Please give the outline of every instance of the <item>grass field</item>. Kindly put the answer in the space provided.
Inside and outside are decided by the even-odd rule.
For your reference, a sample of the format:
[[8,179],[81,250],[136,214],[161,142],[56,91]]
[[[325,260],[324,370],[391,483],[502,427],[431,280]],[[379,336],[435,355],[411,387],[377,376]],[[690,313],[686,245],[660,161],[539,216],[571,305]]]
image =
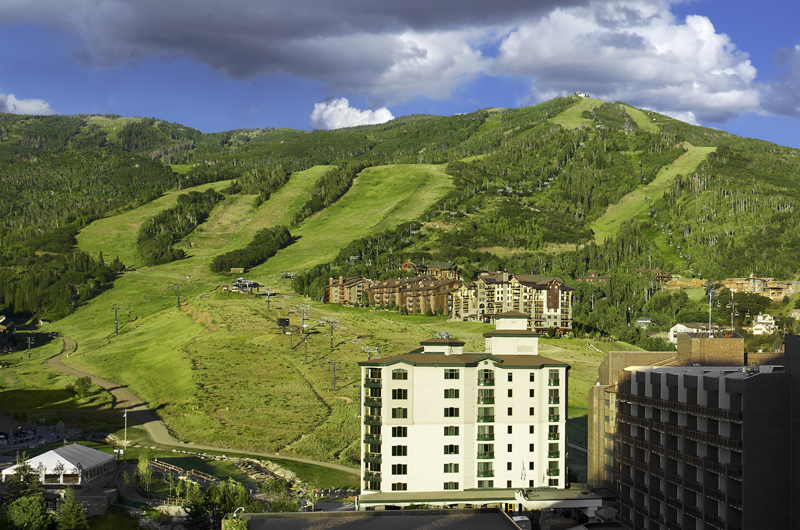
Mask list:
[[660,198],[673,179],[679,175],[686,175],[695,170],[707,157],[709,153],[714,151],[716,147],[696,147],[685,142],[684,146],[689,150],[671,164],[661,169],[654,180],[650,183],[627,194],[616,204],[609,206],[605,214],[590,225],[595,235],[595,240],[600,243],[610,236],[615,234],[625,222],[637,217],[643,217],[647,215],[648,197],[654,202]]
[[638,109],[625,105],[625,109],[627,113],[640,129],[649,132],[657,132],[660,130],[657,124],[644,112]]
[[581,117],[583,112],[590,109],[590,105],[599,106],[605,103],[600,99],[580,98],[580,101],[576,104],[552,118],[551,121],[569,129],[575,129],[582,125],[592,130],[594,129],[594,120]]

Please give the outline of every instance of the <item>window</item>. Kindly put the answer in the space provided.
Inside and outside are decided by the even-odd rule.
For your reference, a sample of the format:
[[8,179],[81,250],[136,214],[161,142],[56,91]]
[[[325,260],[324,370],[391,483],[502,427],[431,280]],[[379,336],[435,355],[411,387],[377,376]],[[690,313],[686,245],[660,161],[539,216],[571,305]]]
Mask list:
[[559,483],[559,480],[557,479],[549,479],[548,482],[548,486],[553,487],[558,487]]
[[548,421],[553,422],[558,422],[559,420],[559,408],[557,407],[549,407],[548,420]]
[[446,490],[458,490],[459,488],[459,483],[457,482],[445,482],[443,486],[445,491]]
[[455,436],[459,435],[459,427],[457,426],[445,426],[444,429],[444,435],[447,436]]
[[550,369],[549,372],[548,385],[551,386],[559,386],[560,382],[559,375],[559,371],[556,369]]
[[478,407],[478,422],[494,422],[494,407]]
[[507,428],[507,432],[508,434],[512,434],[513,432],[513,426],[509,425]]
[[530,416],[534,416],[535,414],[535,408],[533,407],[529,407],[529,414]]
[[406,400],[407,398],[408,390],[406,389],[392,389],[392,399],[402,400]]
[[534,398],[535,397],[535,393],[534,389],[530,389],[529,392],[529,396],[530,398]]
[[508,416],[512,416],[513,414],[513,409],[512,407],[508,407],[507,410],[507,414]]
[[478,386],[494,386],[494,374],[493,370],[483,369],[478,371]]
[[535,486],[535,481],[533,480],[529,480],[529,488],[534,488]]
[[391,470],[392,475],[407,475],[407,465],[405,464],[393,464],[392,467],[392,472]]
[[373,463],[369,463],[369,471],[374,472],[381,472],[381,464],[372,462]]
[[530,444],[529,445],[529,452],[534,452],[534,444],[532,443]]
[[530,462],[529,463],[529,470],[534,470],[534,462],[532,461]]
[[391,490],[394,491],[406,491],[407,489],[407,483],[392,483]]
[[459,389],[444,389],[444,397],[445,399],[454,398],[459,398]]
[[446,407],[448,408],[444,408],[444,417],[459,417],[459,408],[453,407]]
[[392,437],[407,437],[407,427],[392,427]]
[[392,418],[400,419],[404,419],[407,418],[407,414],[408,410],[407,408],[392,408]]
[[368,368],[368,373],[367,377],[371,379],[379,379],[382,377],[381,374],[381,369],[375,368],[370,368],[369,370]]
[[510,471],[512,470],[512,462],[507,462],[507,470]]
[[392,379],[395,380],[407,380],[408,378],[408,374],[407,370],[403,369],[396,369],[392,371]]
[[558,425],[549,425],[548,428],[548,439],[551,440],[559,440],[559,434]]
[[513,397],[513,391],[512,389],[508,389],[508,396],[509,398]]
[[493,480],[479,480],[478,483],[478,488],[493,488]]
[[458,473],[459,471],[459,464],[457,463],[447,463],[445,464],[444,465],[444,473]]
[[507,452],[512,452],[512,444],[507,444]]
[[507,488],[511,488],[512,486],[512,482],[511,480],[507,480]]
[[548,403],[551,404],[560,404],[560,399],[559,390],[560,389],[557,388],[553,389],[549,389],[549,394]]
[[452,445],[445,445],[444,448],[444,454],[448,455],[453,454],[459,454],[459,447],[458,445],[454,445],[450,444]]
[[556,443],[549,443],[548,446],[548,458],[559,458],[560,456],[559,445],[556,441]]
[[[494,404],[494,388],[478,388],[478,404]],[[480,379],[479,382],[480,385]]]
[[531,372],[529,376],[529,381],[531,382],[535,382],[535,372]]
[[508,375],[508,382],[512,382],[513,380],[513,373],[509,372]]
[[397,445],[399,446],[392,446],[391,453],[392,456],[407,456],[407,446]]
[[444,379],[448,380],[449,379],[459,379],[459,369],[445,369],[444,372]]

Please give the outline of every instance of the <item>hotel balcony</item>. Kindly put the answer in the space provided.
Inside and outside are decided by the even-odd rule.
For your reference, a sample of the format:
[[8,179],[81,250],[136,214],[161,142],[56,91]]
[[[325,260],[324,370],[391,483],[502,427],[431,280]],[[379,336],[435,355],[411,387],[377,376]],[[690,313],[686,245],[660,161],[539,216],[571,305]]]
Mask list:
[[364,424],[367,425],[371,425],[375,426],[382,425],[382,421],[381,416],[364,415]]
[[495,384],[495,380],[493,379],[479,379],[478,382],[478,386],[494,386]]
[[493,397],[478,397],[477,400],[477,404],[494,404],[495,402],[495,398]]
[[477,416],[477,422],[480,423],[491,423],[495,421],[495,416],[493,415],[481,415]]
[[379,397],[366,397],[364,401],[364,406],[367,407],[381,407],[382,405],[382,399]]
[[364,481],[380,482],[381,480],[381,473],[379,472],[365,472],[364,475]]
[[477,477],[493,477],[494,475],[494,470],[478,470],[477,473]]
[[382,442],[382,438],[380,434],[365,434],[364,437],[364,443],[367,444],[381,444]]
[[480,434],[480,432],[477,436],[477,440],[480,441],[491,441],[495,440],[495,436],[494,433]]
[[381,388],[382,386],[382,379],[378,378],[366,378],[364,382],[364,387],[369,388]]
[[495,454],[492,450],[491,452],[478,452],[477,455],[477,459],[493,459]]
[[380,453],[366,453],[364,457],[364,462],[369,463],[378,463],[378,464],[382,463],[382,457]]

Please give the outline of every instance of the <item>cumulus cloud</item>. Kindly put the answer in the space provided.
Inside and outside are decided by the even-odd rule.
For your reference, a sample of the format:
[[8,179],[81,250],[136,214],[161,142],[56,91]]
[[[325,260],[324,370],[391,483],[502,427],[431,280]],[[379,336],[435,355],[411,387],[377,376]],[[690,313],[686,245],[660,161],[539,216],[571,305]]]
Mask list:
[[666,110],[662,112],[664,114],[674,119],[688,123],[692,125],[700,125],[696,118],[695,114],[690,111],[679,112]]
[[337,98],[327,102],[316,103],[313,111],[311,115],[311,124],[313,128],[335,129],[354,126],[384,123],[394,118],[391,112],[385,108],[381,108],[374,111],[370,110],[360,110],[350,106],[348,99],[344,98]]
[[[153,56],[165,58],[185,57],[240,80],[278,72],[291,76],[319,81],[329,93],[364,96],[371,108],[403,103],[421,95],[442,101],[478,76],[526,76],[531,82],[531,102],[580,89],[608,100],[619,100],[704,122],[723,122],[739,113],[766,108],[771,112],[797,115],[799,60],[791,59],[791,67],[779,82],[764,86],[755,81],[757,71],[745,54],[705,16],[690,16],[676,21],[669,6],[681,0],[467,0],[380,2],[372,0],[273,0],[264,3],[247,0],[43,0],[7,0],[0,4],[0,19],[6,23],[50,24],[73,32],[81,44],[74,56],[83,63],[102,68],[132,63]],[[498,48],[496,58],[481,51]]]
[[42,115],[49,115],[55,113],[46,101],[39,99],[17,99],[14,94],[0,94],[0,112],[19,114]]
[[786,70],[780,77],[778,82],[772,82],[765,86],[764,96],[762,102],[763,108],[770,113],[794,117],[800,117],[800,45],[796,45],[792,48],[782,48],[773,53],[777,68]]
[[620,100],[638,106],[648,106],[686,116],[691,112],[702,121],[722,122],[743,111],[754,110],[759,106],[759,88],[754,82],[756,71],[745,53],[738,51],[727,35],[717,32],[708,17],[690,16],[681,22],[675,20],[667,3],[619,0],[611,2],[595,2],[588,6],[557,9],[544,18],[522,25],[509,34],[500,45],[500,53],[493,66],[493,73],[531,76],[534,81],[534,100],[579,89],[610,101]]

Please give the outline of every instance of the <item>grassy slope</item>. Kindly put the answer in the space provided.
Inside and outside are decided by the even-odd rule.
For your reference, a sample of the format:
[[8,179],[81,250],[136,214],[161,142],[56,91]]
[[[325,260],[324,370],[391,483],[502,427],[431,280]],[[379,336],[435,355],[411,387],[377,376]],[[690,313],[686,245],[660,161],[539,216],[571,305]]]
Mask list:
[[[79,349],[66,362],[128,386],[158,410],[178,437],[211,444],[308,455],[314,458],[334,460],[349,446],[357,451],[354,389],[348,385],[357,380],[362,345],[379,346],[382,351],[408,351],[443,328],[464,337],[467,324],[444,325],[437,319],[368,313],[341,313],[342,326],[335,335],[340,345],[331,354],[327,333],[313,334],[309,342],[309,365],[302,365],[300,348],[289,353],[289,337],[272,333],[277,316],[286,316],[295,298],[290,292],[276,300],[268,312],[263,301],[247,300],[240,295],[218,293],[218,278],[210,274],[205,266],[213,255],[245,244],[258,228],[288,221],[306,199],[313,184],[325,167],[294,175],[288,185],[255,210],[251,197],[231,197],[212,211],[209,220],[190,238],[194,247],[190,259],[123,275],[111,289],[74,314],[50,326],[77,340]],[[249,275],[259,278],[273,270],[302,267],[329,258],[351,240],[414,218],[449,189],[449,179],[438,166],[395,166],[366,170],[342,199],[293,230],[302,239],[275,258],[279,264],[268,263]],[[149,205],[116,219],[97,221],[80,240],[85,249],[110,254],[104,243],[127,237],[132,245],[136,220],[144,220],[157,208]],[[337,393],[332,392],[329,360],[341,361],[337,368]],[[113,306],[120,307],[120,336],[113,336]],[[313,310],[314,317],[339,314],[332,308],[321,306]],[[175,287],[180,282],[184,309],[178,311]],[[480,333],[468,331],[465,338],[472,336],[480,343]],[[170,206],[165,198],[160,206]]]
[[625,109],[627,113],[639,128],[647,132],[658,132],[659,130],[658,125],[644,112],[638,109],[625,105]]
[[647,216],[648,198],[652,198],[653,202],[660,198],[673,179],[679,175],[685,175],[695,170],[699,164],[705,160],[710,152],[714,151],[716,147],[695,147],[687,143],[683,145],[689,150],[668,166],[661,169],[655,179],[650,183],[627,194],[616,204],[609,206],[605,214],[591,224],[591,228],[595,234],[595,240],[601,244],[606,238],[614,234],[624,222],[639,216]]
[[594,129],[594,121],[590,119],[586,119],[581,116],[582,112],[590,109],[590,105],[599,106],[605,103],[599,99],[582,98],[579,102],[563,112],[552,118],[551,121],[569,129],[573,129],[582,125],[590,129]]

